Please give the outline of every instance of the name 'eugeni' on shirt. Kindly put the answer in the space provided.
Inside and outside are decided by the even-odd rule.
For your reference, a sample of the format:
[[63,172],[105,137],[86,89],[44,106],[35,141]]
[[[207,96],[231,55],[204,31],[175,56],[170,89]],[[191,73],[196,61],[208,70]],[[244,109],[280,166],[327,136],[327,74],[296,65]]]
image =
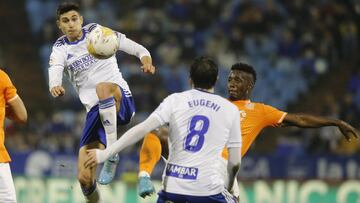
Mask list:
[[217,104],[209,100],[203,99],[197,99],[189,101],[188,102],[188,106],[191,108],[199,106],[203,106],[211,109],[217,112],[221,107]]
[[99,60],[95,58],[89,54],[87,54],[82,57],[78,59],[73,62],[68,66],[71,71],[76,72],[83,71],[88,69],[90,65],[98,61]]

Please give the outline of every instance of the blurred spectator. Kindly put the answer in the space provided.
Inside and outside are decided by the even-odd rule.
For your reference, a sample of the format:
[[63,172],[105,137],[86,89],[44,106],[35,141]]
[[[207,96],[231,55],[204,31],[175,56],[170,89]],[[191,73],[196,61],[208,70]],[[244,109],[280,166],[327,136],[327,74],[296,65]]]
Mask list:
[[84,18],[87,22],[84,23],[89,23],[98,22],[98,23],[108,27],[114,27],[115,25],[116,19],[114,10],[115,8],[109,0],[82,0],[80,1],[82,10],[81,12]]
[[299,55],[300,50],[300,46],[298,42],[298,41],[295,40],[294,35],[290,30],[286,29],[285,29],[282,34],[278,47],[279,55],[285,57],[295,57]]
[[348,90],[353,94],[357,93],[360,89],[360,68],[357,68],[352,71],[348,85]]

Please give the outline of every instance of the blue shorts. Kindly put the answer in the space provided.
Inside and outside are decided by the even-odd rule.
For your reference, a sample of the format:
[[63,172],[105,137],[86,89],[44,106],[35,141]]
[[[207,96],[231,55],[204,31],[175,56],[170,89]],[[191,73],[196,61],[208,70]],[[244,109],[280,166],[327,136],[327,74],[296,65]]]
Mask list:
[[[96,141],[99,141],[106,146],[106,136],[104,128],[100,119],[99,113],[99,109],[98,105],[94,105],[91,109],[87,114],[85,124],[80,140],[80,148],[83,146]],[[125,93],[120,86],[122,97],[120,105],[120,109],[117,115],[117,125],[124,125],[128,124],[135,113],[135,104],[132,96],[129,92]]]
[[161,190],[158,194],[158,198],[157,203],[237,203],[237,202],[236,198],[232,196],[229,192],[225,191],[221,193],[215,195],[207,196],[197,196],[183,195],[165,192],[166,191]]

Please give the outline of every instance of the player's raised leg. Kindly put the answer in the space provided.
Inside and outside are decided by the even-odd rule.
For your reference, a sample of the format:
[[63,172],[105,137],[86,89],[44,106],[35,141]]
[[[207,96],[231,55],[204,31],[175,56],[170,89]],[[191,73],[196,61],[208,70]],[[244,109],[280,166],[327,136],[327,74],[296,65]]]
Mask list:
[[[100,118],[106,134],[106,145],[109,146],[113,144],[117,139],[117,112],[120,106],[120,102],[122,98],[121,90],[117,84],[105,82],[103,82],[96,85],[96,92],[98,96],[99,100],[99,112]],[[115,175],[117,165],[119,161],[118,155],[109,158],[104,164],[104,166],[101,172],[98,180],[100,184],[109,184],[113,179]]]
[[117,108],[116,103],[118,103],[118,105],[121,98],[121,93],[119,88],[117,84],[105,82],[103,82],[96,85],[96,92],[99,99],[99,110],[100,118],[105,130],[106,136],[106,145],[109,146],[113,144],[117,139]]
[[84,166],[84,163],[87,157],[87,155],[86,150],[95,148],[104,149],[104,145],[97,141],[96,141],[89,144],[82,146],[79,151],[78,160],[78,180],[80,184],[83,194],[87,203],[97,203],[101,202],[100,194],[96,183],[96,167],[88,168]]

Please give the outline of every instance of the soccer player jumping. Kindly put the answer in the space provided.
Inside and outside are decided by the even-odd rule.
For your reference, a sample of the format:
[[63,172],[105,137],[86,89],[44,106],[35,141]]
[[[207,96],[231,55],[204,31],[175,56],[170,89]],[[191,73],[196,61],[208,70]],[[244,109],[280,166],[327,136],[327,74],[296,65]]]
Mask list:
[[[57,25],[64,35],[54,43],[49,62],[49,85],[50,91],[53,97],[58,97],[65,94],[65,90],[62,85],[62,80],[64,71],[77,92],[82,103],[85,107],[87,111],[86,121],[80,142],[80,147],[78,159],[78,179],[87,202],[98,202],[100,198],[96,185],[95,177],[96,175],[96,167],[85,167],[83,162],[87,159],[86,149],[110,147],[117,139],[117,125],[123,125],[128,124],[135,112],[135,108],[133,98],[130,90],[119,69],[115,56],[102,60],[94,57],[90,55],[86,47],[86,35],[99,25],[92,23],[82,27],[83,19],[79,12],[79,6],[75,3],[70,3],[66,2],[60,4],[57,9]],[[135,56],[139,58],[142,64],[142,72],[153,74],[155,71],[150,54],[146,48],[129,39],[122,33],[116,32],[119,38],[119,50]],[[104,165],[98,180],[101,184],[107,184],[111,182],[115,174],[116,167],[119,160],[118,155],[114,154]]]

